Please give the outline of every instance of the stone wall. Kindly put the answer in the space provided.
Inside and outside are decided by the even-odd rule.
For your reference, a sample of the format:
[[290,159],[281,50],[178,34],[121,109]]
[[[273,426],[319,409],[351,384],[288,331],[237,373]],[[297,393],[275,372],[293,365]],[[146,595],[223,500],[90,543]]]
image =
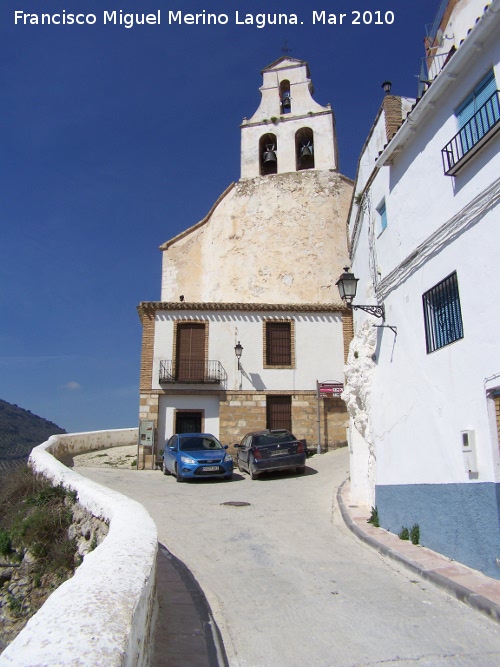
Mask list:
[[57,588],[0,657],[0,667],[25,667],[29,665],[49,665],[53,667],[65,667],[72,665],[91,667],[104,664],[108,667],[145,667],[149,665],[156,600],[155,590],[156,574],[157,534],[156,527],[150,516],[141,505],[121,494],[88,480],[62,464],[56,457],[117,445],[137,444],[137,429],[120,430],[55,436],[33,450],[29,462],[37,472],[77,493],[78,502],[92,515],[109,522],[109,533],[102,543],[86,556],[73,577]]
[[[62,583],[61,574],[48,571],[41,573],[37,557],[27,548],[19,559],[19,550],[11,555],[1,557],[0,570],[0,653],[4,650],[14,639],[57,586]],[[75,563],[79,563],[85,556],[99,546],[108,533],[108,523],[92,515],[77,503],[69,502],[65,502],[72,513],[72,522],[68,530],[68,538],[75,542]]]
[[[266,396],[268,392],[246,392],[236,391],[226,393],[225,397],[221,398],[220,407],[220,440],[225,444],[233,445],[240,442],[243,436],[250,431],[266,429]],[[323,451],[346,445],[346,431],[348,424],[348,417],[344,402],[337,398],[321,398],[320,403],[320,414],[321,446]],[[315,391],[291,393],[292,399],[292,428],[295,436],[300,439],[306,439],[309,448],[316,449],[318,441],[318,424],[317,415],[318,405]],[[282,395],[287,392],[276,392]]]
[[[163,255],[162,286],[161,300],[178,301],[181,294],[185,296],[186,302],[267,303],[307,303],[330,304],[338,300],[337,280],[348,258],[345,226],[352,193],[352,181],[336,172],[311,170],[241,180],[232,188],[200,225],[196,225],[162,245]],[[283,263],[284,247],[287,261]]]

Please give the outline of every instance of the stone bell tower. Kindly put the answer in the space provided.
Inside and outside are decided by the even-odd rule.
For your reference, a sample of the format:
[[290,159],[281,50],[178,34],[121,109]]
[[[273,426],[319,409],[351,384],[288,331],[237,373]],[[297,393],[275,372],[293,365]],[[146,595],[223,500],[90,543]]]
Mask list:
[[324,107],[315,102],[312,96],[314,92],[307,63],[287,56],[283,56],[262,70],[263,84],[260,89],[262,97],[259,107],[250,119],[244,119],[241,126],[241,179],[306,170],[337,170],[338,166],[334,113],[329,105]]

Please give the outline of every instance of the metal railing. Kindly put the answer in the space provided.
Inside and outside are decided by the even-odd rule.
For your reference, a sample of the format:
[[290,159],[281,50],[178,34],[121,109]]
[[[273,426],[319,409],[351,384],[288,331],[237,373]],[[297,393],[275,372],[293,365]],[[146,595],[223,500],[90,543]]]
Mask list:
[[428,40],[434,40],[436,37],[447,7],[449,0],[441,0],[440,4],[434,19],[432,23],[425,26]]
[[433,55],[426,56],[421,59],[421,64],[417,96],[420,98],[425,91],[426,87],[432,83],[455,52],[456,48],[450,49],[450,51]]
[[496,90],[490,97],[442,150],[443,167],[445,175],[454,175],[472,154],[473,149],[479,149],[489,139],[493,132],[500,128],[500,91]]
[[194,383],[203,384],[207,383],[218,384],[224,384],[227,380],[227,374],[220,361],[214,360],[206,361],[185,359],[187,360],[160,360],[159,383]]

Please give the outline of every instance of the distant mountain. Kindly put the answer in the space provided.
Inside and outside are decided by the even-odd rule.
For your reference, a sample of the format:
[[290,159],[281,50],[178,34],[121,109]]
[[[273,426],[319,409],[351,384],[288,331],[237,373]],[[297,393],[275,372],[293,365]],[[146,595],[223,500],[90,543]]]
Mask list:
[[47,440],[52,435],[67,432],[55,424],[24,409],[0,399],[0,472],[10,470],[19,464],[25,462],[33,448]]

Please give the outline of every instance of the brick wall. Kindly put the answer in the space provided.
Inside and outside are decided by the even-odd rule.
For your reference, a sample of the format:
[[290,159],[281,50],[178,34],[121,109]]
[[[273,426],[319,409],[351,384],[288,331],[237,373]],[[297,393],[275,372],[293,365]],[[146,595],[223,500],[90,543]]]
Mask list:
[[146,310],[141,315],[141,319],[143,328],[142,335],[141,363],[140,374],[140,392],[146,392],[152,388],[152,373],[154,346],[155,324],[155,312],[151,310]]
[[402,123],[402,102],[400,97],[389,95],[385,95],[383,102],[387,142],[391,140],[398,130]]
[[348,311],[344,311],[342,314],[343,338],[344,348],[344,362],[347,363],[347,360],[349,349],[350,344],[354,336],[353,313],[351,309]]

